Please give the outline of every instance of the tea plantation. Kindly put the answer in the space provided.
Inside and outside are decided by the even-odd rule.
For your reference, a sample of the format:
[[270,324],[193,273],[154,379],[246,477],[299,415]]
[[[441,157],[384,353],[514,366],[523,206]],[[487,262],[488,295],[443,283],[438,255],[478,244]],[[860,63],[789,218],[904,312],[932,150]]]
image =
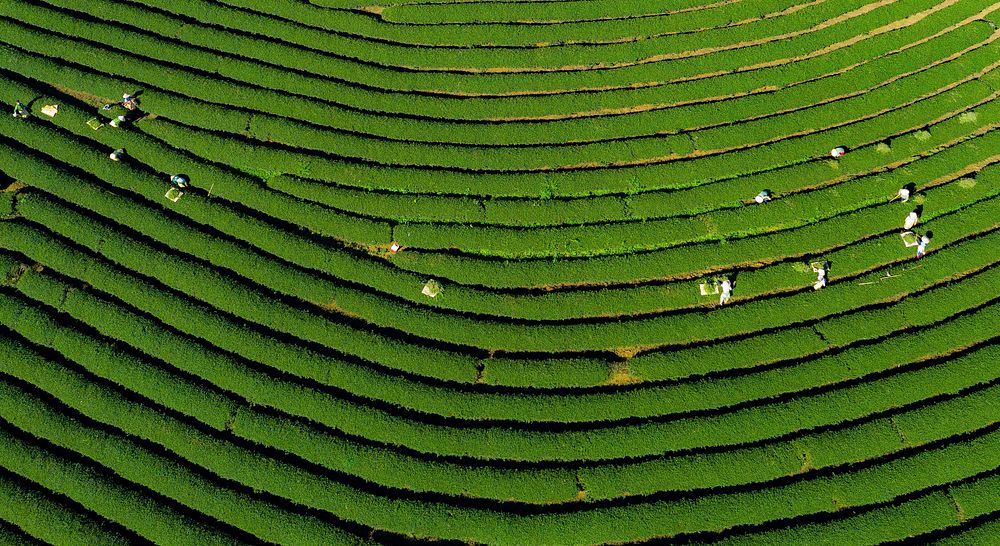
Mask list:
[[0,0],[0,246],[0,544],[624,544],[999,544],[1000,525],[1000,1],[982,0]]

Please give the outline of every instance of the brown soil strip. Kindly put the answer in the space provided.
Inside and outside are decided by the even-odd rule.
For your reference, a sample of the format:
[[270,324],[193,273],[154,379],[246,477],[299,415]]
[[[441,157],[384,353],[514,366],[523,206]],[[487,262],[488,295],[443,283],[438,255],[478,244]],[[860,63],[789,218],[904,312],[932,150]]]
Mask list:
[[344,316],[352,319],[359,320],[369,323],[371,322],[365,317],[344,309],[338,305],[335,300],[325,304],[313,303],[318,307],[326,311]]
[[18,180],[11,183],[5,188],[3,188],[0,192],[8,193],[9,192],[16,192],[24,188],[28,187],[28,185]]
[[110,101],[109,100],[92,94],[72,89],[56,84],[50,82],[47,84],[60,92],[70,96],[93,106],[102,106]]
[[638,384],[643,382],[641,379],[630,374],[626,365],[621,371],[615,371],[604,384],[605,385],[613,386],[620,385],[629,385]]

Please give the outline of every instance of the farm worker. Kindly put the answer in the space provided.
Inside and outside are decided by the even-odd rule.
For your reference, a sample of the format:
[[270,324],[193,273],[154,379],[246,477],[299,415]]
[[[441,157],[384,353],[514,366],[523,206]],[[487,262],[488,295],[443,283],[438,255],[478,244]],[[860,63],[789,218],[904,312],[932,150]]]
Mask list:
[[120,127],[118,126],[127,119],[124,115],[121,115],[111,120],[112,121],[108,124],[112,127],[116,127],[114,128]]
[[731,281],[728,278],[723,280],[720,284],[722,290],[720,296],[720,305],[724,305],[731,297],[732,285]]
[[758,204],[767,202],[771,200],[770,193],[768,190],[763,190],[757,194],[754,199]]
[[123,157],[125,153],[124,149],[119,148],[119,149],[114,150],[109,156],[110,159],[114,161],[118,161]]
[[897,195],[901,200],[903,202],[907,202],[910,196],[910,191],[908,188],[904,187],[899,190]]
[[827,282],[827,272],[828,262],[824,262],[821,267],[813,267],[813,269],[818,275],[817,281],[813,285],[814,290],[818,290],[826,286]]
[[904,229],[908,230],[915,226],[919,219],[918,215],[916,211],[912,211],[912,212],[908,214],[904,221]]
[[925,235],[920,238],[917,248],[916,258],[921,258],[925,254],[925,250],[926,246],[930,241],[929,236]]
[[20,119],[25,119],[29,117],[29,112],[27,108],[18,100],[14,106],[13,117]]
[[122,101],[122,106],[129,110],[135,110],[138,106],[138,99],[133,95],[127,93],[123,94]]
[[170,184],[178,188],[185,188],[189,185],[189,181],[187,179],[184,175],[172,175],[170,178]]
[[838,158],[846,154],[846,149],[843,147],[839,146],[834,148],[833,148],[830,153],[832,157],[837,158]]

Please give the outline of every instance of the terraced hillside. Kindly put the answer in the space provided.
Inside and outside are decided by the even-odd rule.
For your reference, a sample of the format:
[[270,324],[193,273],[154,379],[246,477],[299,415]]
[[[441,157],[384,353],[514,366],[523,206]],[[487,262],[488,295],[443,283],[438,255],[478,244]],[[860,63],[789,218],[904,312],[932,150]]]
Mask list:
[[[1000,2],[979,0],[433,0],[372,5],[373,0],[0,0],[0,96],[9,109],[0,119],[0,475],[0,543],[350,543],[533,544],[666,542],[751,544],[1000,543],[1000,33]],[[172,174],[191,181],[177,201],[166,199]],[[123,93],[139,96],[134,112],[119,104]],[[911,211],[918,221],[904,240],[900,232]],[[9,115],[18,99],[31,115]]]

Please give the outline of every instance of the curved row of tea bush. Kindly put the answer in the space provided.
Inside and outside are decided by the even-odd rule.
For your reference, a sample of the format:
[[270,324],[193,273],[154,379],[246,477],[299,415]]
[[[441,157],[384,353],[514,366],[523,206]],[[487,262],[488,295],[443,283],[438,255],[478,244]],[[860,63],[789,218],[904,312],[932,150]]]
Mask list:
[[[23,101],[31,117],[0,117],[0,503],[0,542],[191,543],[813,543],[955,542],[992,539],[1000,509],[999,299],[994,288],[1000,278],[1000,83],[995,1],[703,1],[614,3],[603,0],[354,2],[341,0],[144,0],[134,3],[11,0],[0,5],[0,102]],[[931,236],[925,257],[903,244],[899,228],[910,211],[919,215],[916,234]],[[140,113],[119,128],[99,126],[125,110],[108,104],[139,91]],[[727,305],[698,287],[727,275],[735,283]],[[175,202],[163,195],[171,174],[185,174],[192,183]],[[813,263],[828,261],[827,286],[815,291]],[[771,190],[772,203],[753,203],[759,190]],[[912,189],[906,204],[893,197],[901,186]]]

